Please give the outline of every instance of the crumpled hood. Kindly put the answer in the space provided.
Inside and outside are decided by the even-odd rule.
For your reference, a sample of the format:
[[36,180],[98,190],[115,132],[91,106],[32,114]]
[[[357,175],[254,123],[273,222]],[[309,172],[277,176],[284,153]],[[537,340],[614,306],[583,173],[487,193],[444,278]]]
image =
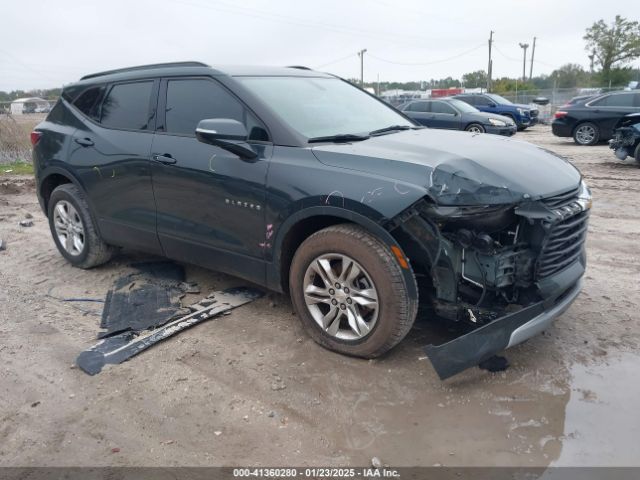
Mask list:
[[314,146],[312,150],[318,160],[327,165],[366,172],[424,188],[429,196],[442,205],[506,204],[549,197],[576,188],[582,179],[579,171],[566,160],[548,151],[529,143],[493,135],[440,130],[421,129],[404,131],[348,144],[327,144]]

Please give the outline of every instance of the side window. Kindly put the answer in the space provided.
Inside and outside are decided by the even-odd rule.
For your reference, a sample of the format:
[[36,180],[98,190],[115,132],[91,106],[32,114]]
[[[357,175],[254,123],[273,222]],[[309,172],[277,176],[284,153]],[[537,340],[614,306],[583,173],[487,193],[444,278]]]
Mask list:
[[107,95],[100,108],[100,122],[106,127],[121,129],[136,130],[147,130],[150,118],[149,109],[150,97],[153,84],[152,80],[144,82],[140,82],[114,85]]
[[590,106],[609,107],[633,107],[633,94],[622,93],[620,94],[613,94],[602,97],[590,103]]
[[201,120],[211,118],[227,118],[236,120],[244,123],[249,133],[249,140],[268,141],[267,132],[252,114],[232,95],[223,87],[212,80],[204,79],[180,79],[178,80],[168,80],[167,85],[164,132],[187,135],[195,135],[195,129]]
[[451,106],[444,102],[439,101],[437,102],[433,102],[431,106],[431,111],[434,113],[448,114],[453,115],[456,113],[455,111]]
[[74,102],[74,106],[80,110],[84,115],[97,121],[99,120],[97,113],[99,104],[105,91],[105,86],[95,86],[97,87],[92,87],[84,91]]
[[633,107],[633,95],[626,93],[622,93],[620,94],[616,94],[610,95],[607,99],[607,106],[618,107]]
[[478,97],[474,97],[475,99],[475,101],[474,105],[479,106],[487,106],[491,103],[494,103],[487,98],[483,96],[476,96]]
[[465,95],[467,96],[455,97],[471,105],[477,105],[476,101],[476,97],[471,95]]
[[409,107],[409,111],[416,112],[428,112],[429,110],[429,102],[421,101],[417,101],[412,103]]

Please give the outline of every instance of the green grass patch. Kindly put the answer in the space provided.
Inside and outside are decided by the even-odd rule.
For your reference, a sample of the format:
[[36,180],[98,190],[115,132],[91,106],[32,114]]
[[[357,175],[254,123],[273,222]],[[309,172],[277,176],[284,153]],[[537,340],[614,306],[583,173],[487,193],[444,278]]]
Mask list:
[[13,175],[25,175],[34,174],[34,169],[32,163],[22,162],[16,162],[7,164],[0,165],[0,176]]

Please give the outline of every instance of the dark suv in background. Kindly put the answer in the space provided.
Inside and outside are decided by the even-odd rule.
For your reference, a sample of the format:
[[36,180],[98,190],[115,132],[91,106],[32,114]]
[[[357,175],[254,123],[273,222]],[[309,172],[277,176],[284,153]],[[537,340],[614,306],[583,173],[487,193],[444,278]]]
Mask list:
[[620,91],[597,96],[575,104],[561,107],[556,113],[552,125],[553,134],[560,137],[573,137],[576,144],[583,145],[593,145],[599,142],[611,139],[614,134],[614,130],[623,117],[629,114],[640,112],[640,91]]
[[591,196],[578,171],[567,161],[533,145],[494,136],[426,129],[375,97],[335,76],[302,68],[239,67],[220,69],[193,62],[129,68],[89,75],[63,89],[61,100],[31,135],[39,201],[48,218],[53,239],[62,256],[82,269],[108,262],[117,247],[128,247],[225,272],[280,292],[289,292],[295,309],[306,330],[319,344],[341,353],[368,358],[380,356],[402,340],[412,326],[418,309],[418,277],[423,301],[448,320],[468,323],[471,332],[442,346],[426,346],[428,355],[441,378],[448,377],[540,332],[578,296],[585,265],[584,247]]
[[538,123],[538,109],[522,104],[515,104],[501,96],[496,94],[487,93],[483,94],[466,93],[453,96],[466,102],[481,111],[497,114],[511,118],[517,126],[519,130],[523,130]]

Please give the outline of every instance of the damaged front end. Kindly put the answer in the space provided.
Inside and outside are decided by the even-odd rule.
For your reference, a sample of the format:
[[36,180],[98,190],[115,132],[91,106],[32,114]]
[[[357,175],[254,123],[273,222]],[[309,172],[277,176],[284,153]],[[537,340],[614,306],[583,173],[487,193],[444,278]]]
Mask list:
[[640,162],[640,114],[636,113],[623,117],[618,126],[614,131],[614,136],[609,142],[609,147],[614,151],[617,158],[621,160],[625,160],[629,156],[635,157],[636,161]]
[[591,200],[589,189],[582,181],[579,187],[551,197],[535,200],[525,197],[518,202],[472,206],[466,205],[443,206],[426,197],[395,218],[389,230],[403,245],[418,275],[426,280],[426,290],[437,315],[456,322],[465,322],[472,328],[470,332],[439,346],[429,345],[424,348],[440,378],[444,379],[482,362],[500,351],[517,344],[542,331],[573,302],[580,290],[581,279],[586,267],[585,243]]

